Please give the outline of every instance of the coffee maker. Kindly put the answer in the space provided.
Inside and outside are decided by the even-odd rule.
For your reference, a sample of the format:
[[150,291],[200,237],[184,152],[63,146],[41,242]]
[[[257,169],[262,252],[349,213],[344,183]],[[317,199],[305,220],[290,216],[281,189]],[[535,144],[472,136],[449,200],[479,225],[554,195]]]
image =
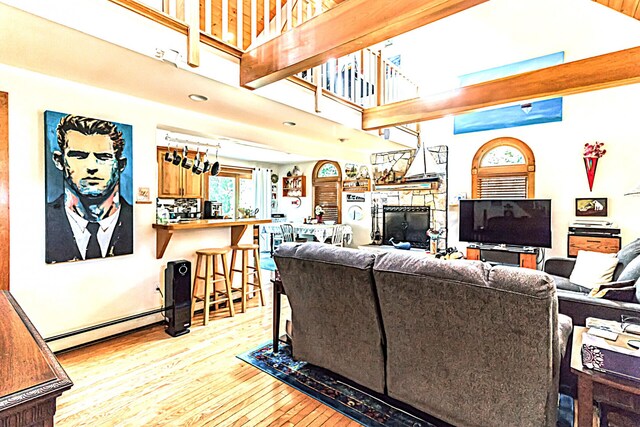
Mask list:
[[214,201],[205,201],[204,206],[203,219],[222,219],[222,203]]

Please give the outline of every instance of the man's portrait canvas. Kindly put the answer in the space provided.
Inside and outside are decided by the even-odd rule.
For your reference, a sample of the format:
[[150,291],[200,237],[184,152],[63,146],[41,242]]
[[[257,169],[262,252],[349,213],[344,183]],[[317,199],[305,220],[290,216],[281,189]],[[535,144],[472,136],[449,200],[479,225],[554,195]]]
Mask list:
[[45,184],[46,188],[45,263],[52,263],[100,258],[133,253],[133,226],[132,137],[132,126],[111,121],[45,110]]

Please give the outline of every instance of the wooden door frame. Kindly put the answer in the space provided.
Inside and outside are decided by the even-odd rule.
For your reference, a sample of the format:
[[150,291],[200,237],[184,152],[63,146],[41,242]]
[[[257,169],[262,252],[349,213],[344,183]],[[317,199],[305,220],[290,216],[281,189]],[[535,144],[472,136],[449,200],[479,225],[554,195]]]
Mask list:
[[4,92],[0,92],[0,290],[9,290],[10,278],[10,231],[9,200],[9,134],[8,129],[9,125],[8,116],[9,112],[8,97],[8,93]]

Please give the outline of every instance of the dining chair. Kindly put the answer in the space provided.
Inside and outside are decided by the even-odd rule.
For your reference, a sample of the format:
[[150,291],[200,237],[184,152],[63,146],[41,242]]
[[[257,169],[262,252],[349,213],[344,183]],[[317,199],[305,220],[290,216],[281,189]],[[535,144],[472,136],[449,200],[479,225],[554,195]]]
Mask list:
[[280,227],[281,228],[282,240],[284,242],[294,242],[295,240],[294,228],[293,225],[289,224],[281,224]]
[[331,244],[337,246],[343,247],[344,245],[344,225],[335,225],[331,239]]

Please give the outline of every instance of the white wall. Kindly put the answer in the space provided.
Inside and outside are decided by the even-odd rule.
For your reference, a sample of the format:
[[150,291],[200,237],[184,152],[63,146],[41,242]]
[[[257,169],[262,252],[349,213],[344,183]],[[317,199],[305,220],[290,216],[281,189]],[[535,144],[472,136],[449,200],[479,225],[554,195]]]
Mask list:
[[[494,138],[508,136],[520,139],[531,147],[536,157],[535,197],[552,199],[553,248],[549,251],[550,255],[566,256],[567,246],[567,226],[574,218],[575,199],[585,197],[608,197],[610,218],[622,228],[622,245],[640,237],[640,224],[637,213],[640,208],[640,198],[623,195],[640,182],[638,167],[640,131],[635,122],[638,114],[634,102],[640,95],[640,85],[633,85],[564,97],[564,119],[560,122],[505,129],[471,133],[453,136],[453,118],[422,123],[431,140],[448,144],[450,151],[449,175],[450,195],[465,192],[471,196],[471,164],[474,154],[481,145]],[[589,190],[582,155],[584,143],[595,141],[604,142],[607,153],[599,160],[592,193]],[[458,207],[452,207],[449,215],[450,245],[457,245],[458,227]]]
[[[152,200],[157,196],[156,127],[160,124],[196,130],[211,127],[213,118],[123,95],[0,65],[0,91],[9,92],[10,197],[11,209],[11,291],[42,335],[47,337],[162,307],[161,295],[155,291],[156,285],[163,287],[163,273],[166,262],[178,259],[194,260],[194,249],[229,243],[230,229],[186,230],[175,233],[162,259],[155,259],[155,233],[151,225],[155,220],[155,204],[134,204],[134,254],[104,259],[48,265],[44,263],[45,203],[44,168],[44,110],[50,110],[77,114],[125,123],[133,126],[133,187],[150,187]],[[102,329],[51,344],[55,350],[89,341],[162,318],[157,316]],[[249,231],[243,239],[252,241]]]

